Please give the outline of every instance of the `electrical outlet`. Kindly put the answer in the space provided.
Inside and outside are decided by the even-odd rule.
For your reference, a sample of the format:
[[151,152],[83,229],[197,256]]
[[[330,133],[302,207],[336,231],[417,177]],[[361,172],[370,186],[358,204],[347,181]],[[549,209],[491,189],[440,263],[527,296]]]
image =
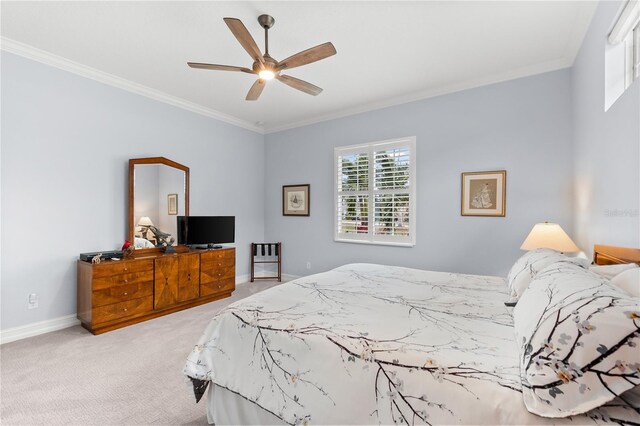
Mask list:
[[311,269],[311,263],[312,262],[308,261],[306,263],[306,269],[309,270]]
[[38,308],[38,295],[35,293],[31,293],[33,294],[29,294],[28,299],[28,309],[31,309]]

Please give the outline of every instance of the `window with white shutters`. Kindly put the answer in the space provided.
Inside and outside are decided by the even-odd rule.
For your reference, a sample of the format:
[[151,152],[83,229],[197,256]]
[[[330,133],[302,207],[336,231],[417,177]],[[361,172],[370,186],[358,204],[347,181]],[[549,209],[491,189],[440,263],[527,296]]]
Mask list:
[[627,0],[624,4],[607,39],[604,51],[605,55],[605,111],[609,109],[615,102],[640,76],[640,0]]
[[415,245],[415,148],[415,136],[396,140],[377,142],[369,144],[335,148],[336,179],[335,184],[335,241],[398,245]]

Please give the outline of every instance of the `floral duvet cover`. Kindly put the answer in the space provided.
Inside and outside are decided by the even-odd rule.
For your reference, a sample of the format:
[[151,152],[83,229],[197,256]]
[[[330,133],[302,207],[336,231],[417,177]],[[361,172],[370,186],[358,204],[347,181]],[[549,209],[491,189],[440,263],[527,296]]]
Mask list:
[[351,264],[323,273],[302,278],[277,286],[232,304],[213,318],[188,358],[184,371],[193,381],[196,394],[200,396],[210,382],[238,394],[287,423],[348,424],[559,424],[640,423],[640,398],[631,390],[624,400],[618,399],[585,414],[561,419],[547,419],[529,413],[524,406],[521,389],[518,348],[515,340],[511,314],[504,305],[508,292],[504,278],[427,271],[370,264]]

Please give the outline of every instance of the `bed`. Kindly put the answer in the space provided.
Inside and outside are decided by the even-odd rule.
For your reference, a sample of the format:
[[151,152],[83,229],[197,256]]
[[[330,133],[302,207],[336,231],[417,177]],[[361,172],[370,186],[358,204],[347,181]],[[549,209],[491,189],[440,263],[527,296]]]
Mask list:
[[[399,267],[368,264],[352,264],[283,284],[234,303],[213,318],[188,358],[185,369],[198,399],[206,395],[209,422],[217,424],[529,424],[640,424],[640,393],[635,385],[640,381],[634,371],[624,378],[630,384],[616,397],[585,413],[559,418],[546,418],[530,413],[523,403],[523,382],[530,389],[534,380],[526,381],[521,373],[522,349],[516,340],[512,312],[504,303],[508,298],[508,289],[504,278],[427,271]],[[611,263],[620,263],[613,260],[640,261],[640,253],[613,253],[598,245],[597,255]],[[554,399],[562,387],[547,386]]]

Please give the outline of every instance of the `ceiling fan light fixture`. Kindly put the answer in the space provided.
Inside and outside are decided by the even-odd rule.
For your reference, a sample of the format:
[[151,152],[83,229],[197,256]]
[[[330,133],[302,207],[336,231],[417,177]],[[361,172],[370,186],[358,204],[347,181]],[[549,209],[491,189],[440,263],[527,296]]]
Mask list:
[[256,101],[269,80],[275,79],[295,89],[316,97],[322,92],[322,88],[291,76],[281,74],[282,70],[287,70],[318,61],[336,54],[335,48],[330,41],[302,51],[290,56],[282,61],[278,61],[269,55],[268,31],[273,25],[275,21],[270,15],[259,15],[258,21],[265,31],[265,53],[262,54],[254,39],[242,22],[236,18],[224,17],[224,21],[237,40],[253,60],[251,69],[243,67],[193,62],[187,62],[188,67],[212,70],[233,71],[238,71],[258,76],[247,94],[245,101]]
[[271,80],[275,77],[275,73],[273,71],[265,69],[265,70],[260,71],[258,74],[260,79],[265,80]]

